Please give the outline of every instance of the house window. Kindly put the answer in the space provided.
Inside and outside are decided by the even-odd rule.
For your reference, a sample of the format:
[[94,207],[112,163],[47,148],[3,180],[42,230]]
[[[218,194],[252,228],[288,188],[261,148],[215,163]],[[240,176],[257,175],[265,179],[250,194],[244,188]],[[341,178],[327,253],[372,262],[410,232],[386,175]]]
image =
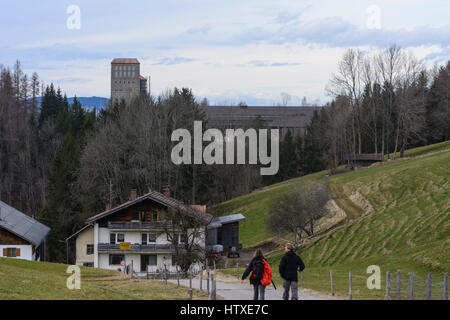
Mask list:
[[90,255],[94,254],[94,245],[92,244],[87,244],[86,247],[86,254],[89,255]]
[[185,240],[185,236],[183,234],[179,234],[178,237],[178,244],[184,244]]
[[7,248],[7,257],[16,257],[16,248]]
[[148,265],[152,266],[156,266],[157,264],[157,255],[149,255],[149,261]]
[[124,234],[122,233],[110,233],[110,244],[115,244],[119,243],[124,242]]
[[151,215],[152,217],[152,221],[155,222],[159,221],[159,215],[157,211],[155,210],[153,210]]
[[142,244],[144,245],[154,243],[156,243],[157,235],[154,233],[143,233],[142,236]]
[[112,265],[120,265],[121,261],[124,260],[124,255],[109,255],[109,264]]
[[176,266],[177,264],[177,262],[176,255],[172,255],[171,258],[171,264],[172,266]]

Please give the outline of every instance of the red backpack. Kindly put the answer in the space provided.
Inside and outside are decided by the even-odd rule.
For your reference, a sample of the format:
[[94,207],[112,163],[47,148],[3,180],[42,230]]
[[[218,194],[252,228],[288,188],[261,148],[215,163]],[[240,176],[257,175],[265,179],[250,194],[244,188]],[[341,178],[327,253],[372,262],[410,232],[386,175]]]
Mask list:
[[264,265],[264,269],[263,274],[261,279],[261,283],[263,286],[267,286],[271,284],[272,280],[272,274],[270,265],[268,264],[266,260],[263,259]]

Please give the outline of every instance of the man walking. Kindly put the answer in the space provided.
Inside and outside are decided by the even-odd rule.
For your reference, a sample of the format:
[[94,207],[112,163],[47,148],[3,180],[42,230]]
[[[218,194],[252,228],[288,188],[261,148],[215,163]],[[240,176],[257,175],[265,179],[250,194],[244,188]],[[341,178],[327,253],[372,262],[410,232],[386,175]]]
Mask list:
[[283,294],[283,300],[289,300],[289,291],[291,288],[291,300],[298,300],[298,278],[297,271],[301,272],[304,270],[305,266],[303,262],[299,256],[294,252],[294,246],[288,242],[285,246],[285,254],[282,258],[279,267],[279,272],[283,280],[284,293]]

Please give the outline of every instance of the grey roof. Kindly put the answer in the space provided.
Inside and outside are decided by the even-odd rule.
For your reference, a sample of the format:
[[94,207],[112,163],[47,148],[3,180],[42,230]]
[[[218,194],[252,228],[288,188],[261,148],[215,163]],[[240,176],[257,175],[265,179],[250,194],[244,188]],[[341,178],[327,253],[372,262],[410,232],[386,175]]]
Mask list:
[[50,231],[50,228],[42,224],[36,220],[21,212],[1,201],[0,202],[0,227],[1,227],[18,236],[35,245],[35,246],[39,246],[44,240],[47,235]]
[[245,218],[242,214],[238,213],[239,214],[235,214],[226,216],[216,217],[212,219],[211,223],[219,223],[223,225],[224,224],[236,222],[240,221],[245,219]]
[[269,128],[285,127],[298,128],[306,128],[315,110],[319,111],[324,107],[314,107],[274,106],[248,106],[244,107],[234,106],[204,106],[203,109],[205,112],[209,122],[213,125],[227,124],[240,125],[244,125],[250,121],[258,118]]

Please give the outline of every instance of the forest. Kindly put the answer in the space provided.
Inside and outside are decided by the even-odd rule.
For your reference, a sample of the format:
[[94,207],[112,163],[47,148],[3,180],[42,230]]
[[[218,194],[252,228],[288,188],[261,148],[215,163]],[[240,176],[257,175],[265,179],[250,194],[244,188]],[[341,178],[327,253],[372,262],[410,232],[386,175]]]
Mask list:
[[[61,89],[43,83],[36,72],[30,76],[22,72],[19,60],[11,68],[0,65],[0,199],[52,228],[47,244],[47,260],[59,262],[65,261],[65,239],[83,226],[86,218],[104,210],[106,203],[115,206],[128,200],[131,188],[141,195],[151,190],[161,191],[163,187],[170,187],[173,197],[191,204],[213,205],[277,182],[326,169],[333,171],[346,163],[348,154],[375,153],[394,159],[409,148],[430,144],[450,139],[450,61],[445,65],[426,68],[424,63],[405,50],[394,45],[373,53],[364,53],[356,49],[350,49],[345,53],[326,87],[332,101],[315,114],[304,132],[293,135],[288,130],[280,142],[280,168],[276,176],[260,176],[260,166],[247,164],[219,165],[194,164],[176,165],[171,162],[171,151],[175,143],[171,141],[171,133],[178,128],[193,130],[194,121],[204,121],[204,130],[208,129],[208,121],[202,109],[209,101],[197,98],[189,88],[167,90],[158,96],[140,96],[128,103],[122,102],[109,105],[100,110],[87,110],[75,98],[71,104]],[[259,120],[248,123],[247,128],[264,128]]]

